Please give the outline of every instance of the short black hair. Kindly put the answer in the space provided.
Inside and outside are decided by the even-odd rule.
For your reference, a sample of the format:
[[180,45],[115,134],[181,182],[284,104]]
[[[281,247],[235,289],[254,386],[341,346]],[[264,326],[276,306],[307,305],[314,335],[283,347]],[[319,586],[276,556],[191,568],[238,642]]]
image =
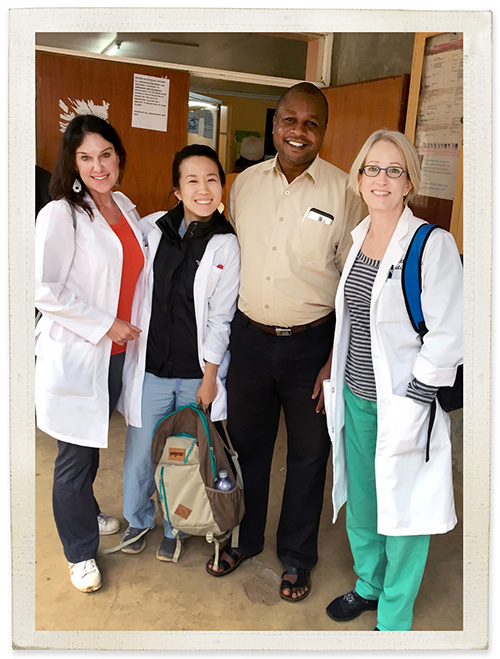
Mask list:
[[199,144],[192,144],[185,147],[175,154],[172,166],[172,181],[174,189],[178,189],[180,181],[180,166],[182,162],[188,158],[195,156],[202,156],[211,159],[217,166],[220,180],[223,187],[225,184],[226,178],[224,170],[220,162],[217,153],[212,148],[207,145]]
[[300,94],[311,96],[317,98],[322,105],[325,113],[325,125],[327,124],[329,111],[328,102],[323,92],[313,84],[308,82],[301,82],[286,90],[279,99],[275,112],[276,115],[280,107],[289,95]]

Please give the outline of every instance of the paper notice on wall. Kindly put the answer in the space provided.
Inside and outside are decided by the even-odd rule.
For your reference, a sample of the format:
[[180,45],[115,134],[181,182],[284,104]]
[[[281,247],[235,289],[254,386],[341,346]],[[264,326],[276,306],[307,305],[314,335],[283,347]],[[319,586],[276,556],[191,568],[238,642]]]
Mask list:
[[424,156],[421,165],[421,181],[419,189],[419,195],[436,198],[451,200],[454,198],[456,178],[458,165],[458,159],[453,157],[439,156]]
[[134,74],[133,102],[132,115],[132,127],[158,131],[167,132],[168,101],[169,97],[169,86],[170,82],[168,78],[164,78],[139,74]]
[[418,153],[421,158],[422,179],[419,191],[420,195],[442,199],[453,200],[455,192],[455,186],[463,129],[463,43],[461,33],[447,35],[439,35],[435,38],[430,38],[423,65],[415,144]]
[[[463,51],[451,51],[430,55],[425,58],[417,123],[418,131],[416,145],[419,150],[436,148],[435,143],[460,143],[462,135],[463,97],[462,79],[463,75]],[[428,131],[434,131],[434,139],[426,139]]]

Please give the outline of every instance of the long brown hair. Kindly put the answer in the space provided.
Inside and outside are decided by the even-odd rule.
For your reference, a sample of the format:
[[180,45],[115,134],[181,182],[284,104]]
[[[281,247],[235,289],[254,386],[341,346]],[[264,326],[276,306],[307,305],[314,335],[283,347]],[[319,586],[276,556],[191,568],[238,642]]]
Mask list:
[[[113,145],[119,159],[119,182],[122,178],[126,161],[126,151],[116,130],[105,120],[94,115],[78,115],[70,121],[62,137],[57,161],[50,181],[49,192],[52,199],[66,199],[75,208],[83,209],[92,220],[93,216],[91,207],[85,197],[88,190],[79,175],[76,163],[76,151],[82,143],[86,134],[93,133],[98,134]],[[81,191],[77,193],[73,189],[73,184],[77,178],[81,185]]]

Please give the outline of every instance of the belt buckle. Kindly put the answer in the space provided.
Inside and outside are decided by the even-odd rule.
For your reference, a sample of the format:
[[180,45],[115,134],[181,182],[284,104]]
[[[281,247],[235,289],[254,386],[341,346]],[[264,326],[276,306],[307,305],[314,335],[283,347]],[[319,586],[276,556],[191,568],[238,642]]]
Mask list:
[[292,334],[292,328],[285,328],[275,327],[276,336],[280,337],[291,336]]

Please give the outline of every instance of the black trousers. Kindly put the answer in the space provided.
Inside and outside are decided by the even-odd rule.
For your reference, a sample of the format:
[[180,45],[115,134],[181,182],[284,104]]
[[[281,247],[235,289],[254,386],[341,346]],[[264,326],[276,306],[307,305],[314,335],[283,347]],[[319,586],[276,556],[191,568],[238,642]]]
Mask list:
[[[58,440],[58,454],[55,461],[52,498],[54,518],[66,559],[73,564],[96,557],[99,542],[99,534],[97,518],[100,509],[93,492],[93,485],[99,466],[99,449],[97,448],[72,444]],[[108,380],[110,410],[110,417],[115,408],[122,388],[122,375],[125,352],[111,356]]]
[[250,556],[263,550],[268,503],[271,466],[281,411],[283,410],[287,433],[287,451],[286,478],[277,537],[277,553],[284,566],[312,568],[318,560],[317,539],[324,492],[326,469],[330,448],[330,440],[324,415],[315,413],[317,401],[311,398],[317,375],[329,356],[332,347],[335,323],[334,318],[321,325],[287,337],[278,337],[267,333],[253,325],[239,310],[233,322],[231,337],[231,362],[227,380],[228,402],[228,433],[239,456],[244,482],[246,513],[240,528],[239,551]]

